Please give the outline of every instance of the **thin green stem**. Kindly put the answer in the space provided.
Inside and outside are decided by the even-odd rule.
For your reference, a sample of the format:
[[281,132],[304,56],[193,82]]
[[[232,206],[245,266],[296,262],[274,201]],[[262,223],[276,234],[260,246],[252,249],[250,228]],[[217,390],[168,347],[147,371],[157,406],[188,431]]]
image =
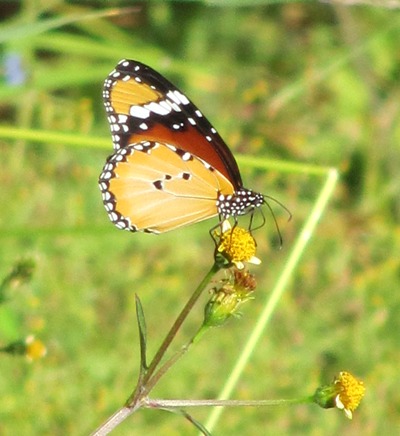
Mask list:
[[135,412],[135,411],[141,407],[141,403],[137,403],[136,407],[130,407],[124,406],[117,410],[113,415],[109,417],[107,421],[105,422],[97,429],[90,435],[92,436],[104,436],[108,434],[113,430],[120,424],[129,416]]
[[[230,375],[218,397],[220,399],[227,399],[231,394],[261,336],[265,334],[265,329],[291,278],[312,235],[327,204],[333,193],[339,176],[336,169],[330,169],[326,174],[326,180],[322,188],[313,208],[300,233],[296,241],[293,249],[281,273],[276,284],[268,298],[268,299],[245,346],[241,351],[240,356],[234,367],[229,373]],[[205,425],[211,432],[222,413],[223,409],[219,408],[213,410],[210,414],[209,418]]]
[[144,398],[133,407],[123,406],[117,411],[100,427],[92,433],[92,436],[104,436],[108,434],[120,424],[129,416],[141,407],[164,409],[178,409],[192,407],[262,407],[312,403],[314,399],[314,395],[300,398],[292,399],[260,400],[225,400],[211,399],[191,400],[179,399],[177,400]]
[[188,350],[190,346],[193,342],[193,340],[191,340],[178,351],[170,358],[155,372],[154,376],[150,379],[146,385],[146,393],[150,392],[155,385],[156,385],[163,375],[167,373],[167,372]]
[[165,408],[172,409],[170,408],[195,407],[257,407],[274,406],[298,404],[312,403],[315,396],[307,396],[302,398],[290,399],[260,400],[224,400],[212,399],[190,400],[184,400],[178,399],[174,400],[166,399],[153,399],[149,398],[144,401],[143,406],[151,408]]
[[209,271],[198,286],[184,307],[171,328],[150,364],[142,381],[142,386],[137,386],[135,390],[129,398],[126,404],[130,407],[137,402],[139,398],[148,395],[151,390],[160,379],[184,352],[181,352],[165,363],[163,367],[154,375],[157,368],[182,324],[187,317],[203,291],[214,275],[219,271],[220,266],[215,262]]
[[150,392],[150,390],[169,369],[189,350],[190,346],[199,341],[205,332],[209,330],[209,326],[204,326],[204,323],[198,331],[192,338],[192,339],[183,346],[172,356],[167,360],[155,374],[147,384],[148,392]]
[[47,143],[56,143],[81,147],[82,146],[90,147],[105,148],[110,146],[110,140],[103,138],[95,137],[91,137],[87,135],[80,135],[68,133],[48,130],[26,129],[17,128],[6,126],[0,126],[0,138],[6,139],[27,140],[32,142]]
[[12,39],[13,41],[19,39],[32,38],[36,35],[45,33],[45,32],[84,20],[92,19],[96,19],[109,16],[120,15],[134,11],[135,7],[129,7],[127,8],[112,8],[99,11],[82,13],[82,12],[63,15],[55,18],[47,18],[26,23],[26,22],[20,20],[20,22],[3,25],[5,27],[0,30],[0,43],[6,42]]
[[330,169],[331,168],[318,165],[307,164],[296,162],[269,159],[257,157],[249,155],[239,155],[236,156],[239,163],[250,167],[257,168],[265,169],[269,171],[275,169],[280,173],[299,174],[305,174],[308,176],[325,176]]
[[141,407],[147,402],[146,397],[160,379],[187,350],[194,340],[192,340],[163,364],[157,372],[157,368],[182,324],[189,314],[203,291],[214,275],[221,269],[221,265],[216,261],[196,289],[184,307],[171,328],[158,350],[145,373],[140,375],[136,388],[129,398],[125,405],[108,418],[92,435],[95,436],[103,436],[108,434],[120,424],[129,416]]

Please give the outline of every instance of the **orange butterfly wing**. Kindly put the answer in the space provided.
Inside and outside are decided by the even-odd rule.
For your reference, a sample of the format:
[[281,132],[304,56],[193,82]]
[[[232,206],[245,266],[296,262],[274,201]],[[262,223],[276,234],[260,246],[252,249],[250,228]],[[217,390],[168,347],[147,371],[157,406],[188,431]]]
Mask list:
[[143,141],[134,145],[130,145],[119,150],[109,158],[100,177],[100,185],[103,195],[103,200],[112,222],[119,228],[134,231],[144,231],[154,233],[160,233],[209,218],[218,214],[216,200],[221,193],[228,195],[232,192],[232,184],[221,174],[210,167],[201,160],[168,144],[148,141]]
[[223,218],[245,214],[264,203],[263,196],[243,188],[239,169],[231,152],[214,128],[192,102],[165,78],[152,69],[136,61],[121,60],[105,81],[103,91],[104,104],[107,112],[115,151],[108,159],[100,176],[99,183],[105,207],[111,220],[117,227],[132,231],[163,232],[219,215]]
[[235,190],[242,187],[242,182],[239,170],[233,155],[216,130],[190,100],[170,82],[154,70],[138,62],[129,60],[124,60],[119,62],[115,70],[111,72],[104,84],[103,96],[113,136],[114,148],[118,149],[145,139],[167,143],[183,149],[202,159],[213,167],[230,180]]

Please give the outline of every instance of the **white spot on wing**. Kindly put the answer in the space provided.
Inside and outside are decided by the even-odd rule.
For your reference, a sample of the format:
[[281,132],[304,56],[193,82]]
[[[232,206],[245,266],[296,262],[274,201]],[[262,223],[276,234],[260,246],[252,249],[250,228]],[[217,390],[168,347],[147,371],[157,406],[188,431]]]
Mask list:
[[186,105],[190,103],[186,96],[179,92],[180,91],[175,90],[174,93],[175,95],[182,104]]
[[130,109],[130,115],[131,115],[137,118],[145,119],[149,117],[150,115],[150,110],[149,110],[144,107],[136,105],[137,106],[131,106]]
[[179,105],[174,102],[169,100],[168,98],[165,102],[170,106],[171,106],[173,110],[177,112],[181,112],[181,107],[180,109]]
[[174,92],[170,90],[167,94],[167,97],[174,101],[178,106],[181,103],[178,97],[176,96],[175,96]]
[[166,115],[170,113],[171,111],[171,107],[167,106],[169,107],[166,108],[155,102],[148,103],[150,104],[145,105],[145,108],[157,114],[162,115]]
[[161,106],[170,112],[172,107],[172,106],[168,100],[163,100],[159,102],[160,107]]

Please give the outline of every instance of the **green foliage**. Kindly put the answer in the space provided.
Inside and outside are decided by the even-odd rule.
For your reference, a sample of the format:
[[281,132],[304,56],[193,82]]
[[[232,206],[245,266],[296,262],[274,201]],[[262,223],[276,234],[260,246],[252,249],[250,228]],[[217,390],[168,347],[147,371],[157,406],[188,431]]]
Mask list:
[[[399,320],[400,184],[397,177],[400,160],[398,33],[400,22],[398,9],[314,3],[246,1],[246,7],[228,7],[227,2],[142,2],[121,10],[117,2],[109,2],[106,10],[103,2],[24,2],[4,6],[0,31],[1,76],[0,81],[0,154],[2,165],[0,199],[0,277],[5,277],[20,258],[35,258],[35,277],[0,307],[0,346],[31,332],[46,344],[48,357],[30,364],[18,356],[1,355],[0,364],[0,434],[87,434],[126,401],[139,371],[140,342],[135,324],[135,293],[139,295],[146,315],[147,357],[151,358],[176,315],[212,262],[213,244],[207,232],[214,222],[206,222],[159,237],[118,231],[107,221],[96,180],[112,147],[101,98],[102,81],[121,57],[140,60],[168,76],[194,100],[237,154],[246,185],[282,201],[294,214],[291,222],[272,204],[285,242],[279,251],[274,223],[266,210],[267,226],[255,233],[262,265],[252,269],[259,282],[254,301],[244,308],[243,317],[204,337],[154,391],[163,398],[216,398],[245,344],[311,210],[323,185],[322,167],[337,167],[342,176],[330,206],[322,217],[300,264],[271,316],[272,322],[257,346],[233,394],[238,398],[273,398],[301,396],[342,369],[352,372],[365,381],[366,397],[350,423],[338,413],[321,411],[310,406],[227,410],[218,421],[216,434],[388,434],[398,427],[399,393],[397,388],[399,352]],[[117,430],[116,434],[196,434],[184,420],[162,412],[146,410],[134,415]],[[6,61],[17,54],[25,79],[15,85],[7,74]],[[190,337],[202,321],[201,305],[182,331],[182,341]],[[210,410],[191,411],[192,418],[204,424]]]
[[148,368],[147,363],[146,353],[147,347],[147,335],[145,318],[143,308],[139,298],[136,294],[136,313],[138,324],[138,329],[140,341],[140,368],[141,374]]

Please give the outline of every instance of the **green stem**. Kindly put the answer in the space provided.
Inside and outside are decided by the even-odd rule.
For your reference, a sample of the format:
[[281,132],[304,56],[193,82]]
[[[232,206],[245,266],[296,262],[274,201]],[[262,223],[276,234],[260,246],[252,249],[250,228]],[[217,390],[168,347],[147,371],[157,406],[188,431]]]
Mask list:
[[283,405],[302,404],[313,403],[314,396],[301,397],[303,398],[289,399],[263,400],[224,400],[212,399],[190,400],[183,400],[179,399],[175,400],[165,399],[154,399],[148,398],[144,400],[143,405],[150,408],[165,408],[172,409],[170,408],[195,407],[247,407],[276,406]]
[[27,140],[32,142],[47,143],[55,143],[71,145],[80,147],[85,146],[91,147],[95,146],[101,148],[109,146],[109,140],[104,138],[96,137],[91,137],[88,135],[80,135],[57,131],[30,129],[24,129],[6,126],[0,126],[0,138],[6,139]]
[[139,400],[148,394],[158,381],[178,359],[185,351],[185,347],[163,365],[155,375],[153,375],[182,324],[187,317],[203,291],[214,275],[219,271],[221,267],[218,263],[214,263],[210,270],[205,276],[177,318],[164,340],[150,364],[140,386],[138,385],[127,401],[126,405],[130,407],[134,406]]
[[[297,239],[289,257],[272,291],[269,295],[266,303],[247,342],[241,351],[240,356],[232,369],[227,372],[230,374],[218,398],[223,399],[228,398],[231,394],[250,357],[262,335],[265,335],[265,328],[270,320],[278,303],[283,295],[294,272],[316,227],[323,212],[326,208],[328,201],[332,196],[339,177],[337,170],[332,168],[326,174],[326,179],[313,208],[302,229]],[[223,410],[221,407],[217,409],[213,409],[205,425],[208,430],[212,431]]]
[[90,435],[92,436],[103,436],[107,435],[125,420],[129,416],[142,406],[139,402],[135,407],[129,407],[123,406],[118,410],[111,416],[97,429]]
[[178,351],[170,358],[157,370],[152,378],[147,382],[145,392],[149,393],[152,389],[158,382],[161,378],[188,350],[193,341],[191,340]]
[[198,342],[205,332],[209,330],[210,327],[203,324],[195,335],[186,344],[164,363],[161,367],[149,381],[147,384],[147,394],[165,373],[188,351],[191,345]]
[[314,395],[296,399],[259,400],[220,400],[214,399],[192,400],[179,400],[157,399],[143,398],[133,407],[124,406],[117,411],[100,427],[92,433],[92,436],[104,436],[108,434],[120,424],[129,416],[141,407],[164,409],[170,410],[191,407],[241,407],[245,406],[252,407],[261,407],[300,404],[305,404],[314,402]]

